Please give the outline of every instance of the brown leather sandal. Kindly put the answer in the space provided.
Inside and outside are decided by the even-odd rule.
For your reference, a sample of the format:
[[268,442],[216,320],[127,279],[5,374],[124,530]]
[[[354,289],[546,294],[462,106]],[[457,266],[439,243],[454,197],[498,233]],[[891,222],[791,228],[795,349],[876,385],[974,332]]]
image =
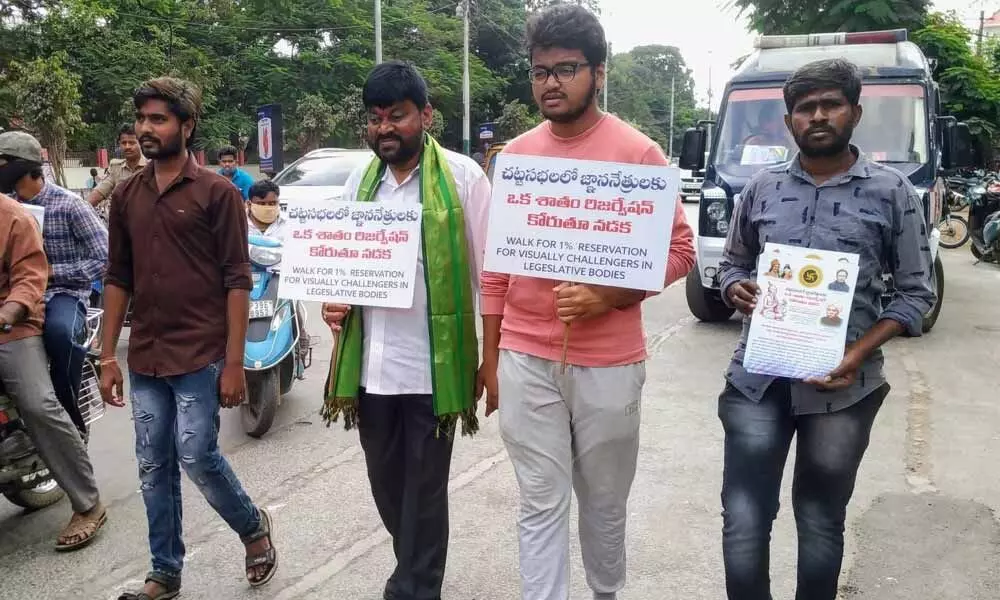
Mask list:
[[[70,521],[60,534],[55,547],[57,551],[65,552],[80,549],[88,545],[94,541],[107,521],[107,512],[103,507],[97,516],[87,516],[75,512]],[[66,539],[77,539],[73,542],[62,543]]]

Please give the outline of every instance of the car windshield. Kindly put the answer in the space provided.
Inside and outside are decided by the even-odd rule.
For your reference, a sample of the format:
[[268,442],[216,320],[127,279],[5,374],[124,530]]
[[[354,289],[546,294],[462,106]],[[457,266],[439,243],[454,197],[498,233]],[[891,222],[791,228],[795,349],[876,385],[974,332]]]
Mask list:
[[[719,172],[739,177],[749,177],[765,166],[781,163],[791,159],[797,149],[784,124],[785,107],[781,88],[733,90],[729,96],[726,111],[722,118],[714,164]],[[862,94],[863,117],[852,138],[851,142],[877,162],[923,164],[928,160],[927,132],[924,93],[919,85],[865,85]]]
[[275,183],[281,186],[344,186],[352,171],[360,165],[364,164],[371,160],[372,154],[364,152],[344,152],[346,153],[310,158],[305,158],[295,163],[275,179]]

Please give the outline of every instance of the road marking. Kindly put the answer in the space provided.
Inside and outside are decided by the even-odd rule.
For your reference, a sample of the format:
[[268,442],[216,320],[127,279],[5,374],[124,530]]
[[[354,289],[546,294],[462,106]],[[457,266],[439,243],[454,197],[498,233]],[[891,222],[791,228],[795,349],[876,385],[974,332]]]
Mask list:
[[[367,535],[347,548],[335,554],[325,563],[317,567],[294,584],[281,590],[272,600],[292,600],[303,597],[328,581],[379,545],[389,542],[391,538],[380,524],[369,529]],[[449,493],[455,493],[478,479],[507,458],[506,450],[502,450],[480,461],[468,469],[450,479],[449,486]]]
[[918,494],[933,493],[937,491],[932,479],[931,449],[932,425],[930,413],[932,402],[931,390],[915,358],[906,347],[900,344],[899,349],[903,365],[909,378],[910,392],[907,406],[906,453],[905,458],[906,480],[913,493]]
[[647,341],[647,352],[650,357],[656,356],[669,339],[682,329],[695,322],[695,317],[691,316],[687,316],[677,321],[672,325],[649,337]]

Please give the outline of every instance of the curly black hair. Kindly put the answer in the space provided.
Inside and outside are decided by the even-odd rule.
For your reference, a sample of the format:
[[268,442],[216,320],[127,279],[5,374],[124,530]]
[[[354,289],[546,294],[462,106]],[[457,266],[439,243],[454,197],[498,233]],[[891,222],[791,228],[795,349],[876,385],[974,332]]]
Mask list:
[[859,104],[862,87],[862,78],[859,68],[849,61],[842,59],[828,59],[812,62],[803,66],[790,76],[786,82],[783,89],[784,100],[789,113],[793,112],[795,104],[804,97],[821,90],[841,90],[851,105],[855,106]]
[[581,51],[588,62],[594,66],[604,64],[607,59],[607,43],[604,30],[596,15],[580,5],[574,4],[557,4],[541,11],[531,17],[528,22],[526,31],[527,47],[530,59],[536,49],[558,48]]

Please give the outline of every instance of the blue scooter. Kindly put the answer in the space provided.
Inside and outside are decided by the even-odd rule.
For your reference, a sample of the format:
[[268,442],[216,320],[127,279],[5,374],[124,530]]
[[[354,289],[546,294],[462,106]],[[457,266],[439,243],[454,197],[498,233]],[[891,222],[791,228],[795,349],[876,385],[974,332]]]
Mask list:
[[248,239],[253,287],[250,297],[250,311],[244,361],[248,390],[247,396],[241,407],[242,423],[247,434],[256,438],[263,436],[271,427],[282,396],[289,392],[295,380],[303,379],[305,370],[312,364],[311,341],[305,330],[306,311],[303,303],[278,298],[282,242],[273,238],[251,234]]

